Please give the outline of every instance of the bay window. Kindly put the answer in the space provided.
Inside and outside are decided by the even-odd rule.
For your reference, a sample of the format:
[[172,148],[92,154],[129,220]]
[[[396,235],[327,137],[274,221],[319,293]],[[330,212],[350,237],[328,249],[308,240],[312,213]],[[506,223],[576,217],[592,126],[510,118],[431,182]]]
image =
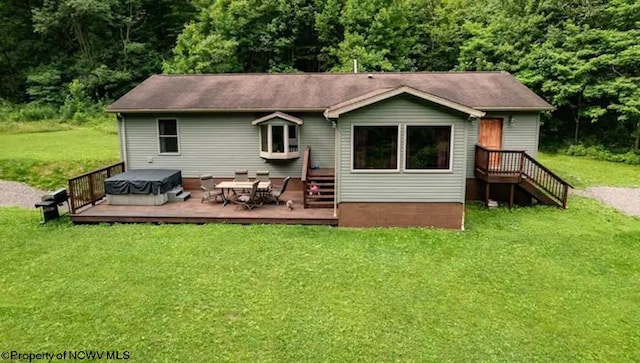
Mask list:
[[260,153],[260,157],[267,159],[291,159],[299,157],[298,138],[298,125],[276,124],[264,124],[260,126],[260,138],[261,142]]
[[252,121],[252,124],[259,126],[260,153],[260,157],[268,160],[270,159],[281,160],[294,159],[299,157],[299,128],[303,123],[303,119],[280,112],[275,112]]

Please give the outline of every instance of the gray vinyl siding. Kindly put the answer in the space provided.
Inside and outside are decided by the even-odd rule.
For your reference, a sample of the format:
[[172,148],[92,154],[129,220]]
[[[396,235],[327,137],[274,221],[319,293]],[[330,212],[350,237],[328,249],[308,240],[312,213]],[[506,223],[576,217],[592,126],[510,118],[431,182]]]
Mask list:
[[[203,174],[212,174],[216,177],[232,177],[236,169],[247,169],[252,177],[257,170],[269,170],[272,177],[297,176],[301,176],[303,150],[307,146],[311,146],[313,163],[317,163],[322,167],[334,167],[334,131],[330,123],[320,115],[301,115],[304,122],[299,128],[300,157],[293,160],[267,162],[259,156],[260,141],[259,136],[259,127],[250,123],[256,118],[253,114],[232,114],[212,115],[125,115],[124,127],[126,140],[127,167],[131,169],[169,168],[180,169],[184,177],[196,177]],[[162,155],[158,154],[157,118],[176,118],[178,122],[179,144],[180,155]]]
[[[466,116],[408,96],[400,96],[351,112],[339,118],[338,123],[340,138],[339,177],[338,198],[339,202],[464,202],[466,137],[465,124]],[[351,156],[352,150],[351,139],[352,125],[373,125],[371,124],[400,125],[400,172],[351,172]],[[405,172],[404,167],[405,124],[414,125],[453,125],[453,151],[451,172]]]
[[[539,137],[539,113],[497,113],[487,113],[486,118],[503,118],[503,137],[502,144],[503,149],[514,150],[526,150],[532,157],[537,157]],[[479,121],[473,124],[469,123],[468,139],[467,172],[468,177],[473,177],[474,164],[475,160],[475,146],[478,141]],[[509,124],[509,115],[513,115],[514,124]]]

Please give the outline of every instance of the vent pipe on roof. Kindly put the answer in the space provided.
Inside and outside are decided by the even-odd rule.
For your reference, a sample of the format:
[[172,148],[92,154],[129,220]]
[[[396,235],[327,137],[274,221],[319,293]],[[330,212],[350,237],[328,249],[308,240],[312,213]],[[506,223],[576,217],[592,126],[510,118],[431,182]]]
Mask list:
[[358,68],[357,59],[353,59],[353,63],[354,73],[358,74],[356,73],[358,73]]

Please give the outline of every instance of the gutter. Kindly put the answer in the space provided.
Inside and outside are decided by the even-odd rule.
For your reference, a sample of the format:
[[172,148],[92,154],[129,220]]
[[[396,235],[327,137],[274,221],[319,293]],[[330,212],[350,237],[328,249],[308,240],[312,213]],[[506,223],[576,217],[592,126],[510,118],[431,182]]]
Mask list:
[[538,112],[547,111],[551,111],[555,110],[555,107],[550,106],[548,107],[475,107],[473,108],[478,110],[485,111],[533,111]]
[[133,109],[109,108],[109,107],[104,110],[108,113],[130,113],[134,114],[155,113],[229,113],[268,112],[309,112],[320,113],[324,112],[327,108],[280,108],[276,109],[270,108],[250,108],[244,109],[240,108],[234,109],[199,108],[169,109]]

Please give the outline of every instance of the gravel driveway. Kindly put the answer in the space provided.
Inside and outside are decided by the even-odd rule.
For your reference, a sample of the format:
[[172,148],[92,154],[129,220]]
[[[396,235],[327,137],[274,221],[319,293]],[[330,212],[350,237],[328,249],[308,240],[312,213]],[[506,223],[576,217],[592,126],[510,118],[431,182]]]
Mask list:
[[0,180],[0,207],[15,206],[25,208],[34,208],[34,204],[41,200],[41,196],[48,192],[31,187],[26,184],[17,182]]
[[590,187],[580,190],[574,190],[573,194],[596,199],[609,205],[628,215],[636,216],[640,216],[640,188],[610,187]]

